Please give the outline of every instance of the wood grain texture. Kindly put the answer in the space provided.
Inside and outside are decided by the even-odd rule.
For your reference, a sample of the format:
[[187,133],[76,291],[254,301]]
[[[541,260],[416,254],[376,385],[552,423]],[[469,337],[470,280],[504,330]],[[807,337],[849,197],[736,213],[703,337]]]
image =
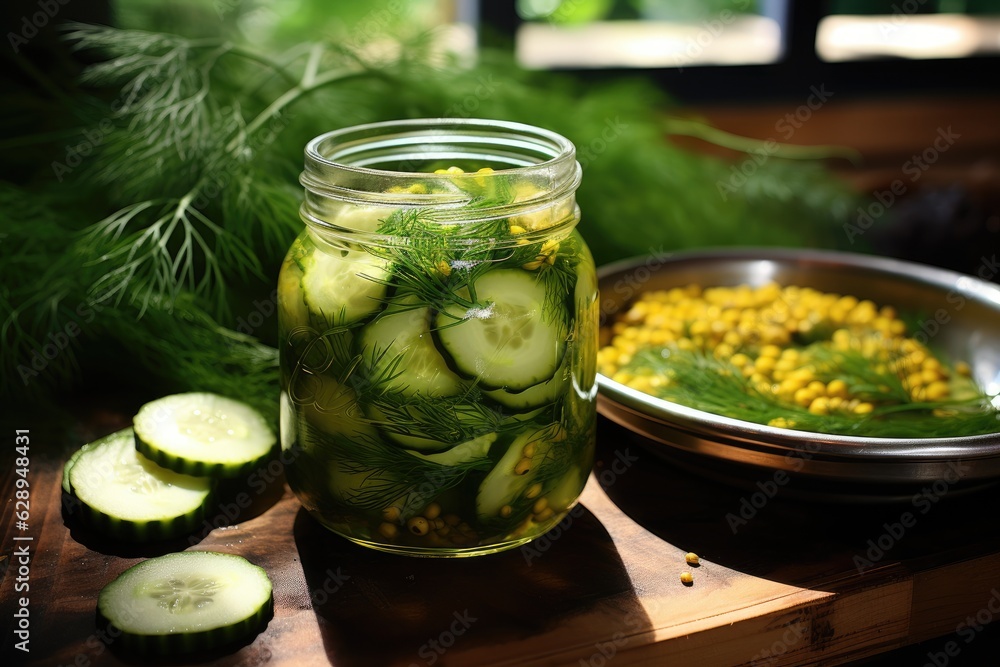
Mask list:
[[[97,592],[120,572],[143,558],[185,548],[238,553],[267,569],[275,585],[276,613],[263,634],[230,652],[193,656],[196,662],[245,667],[260,665],[594,665],[793,665],[838,664],[950,632],[969,615],[986,607],[1000,581],[1000,541],[993,523],[985,529],[980,517],[995,516],[1000,504],[996,492],[941,498],[923,515],[913,506],[852,506],[807,503],[779,492],[734,531],[729,519],[753,492],[701,479],[650,454],[622,430],[602,420],[598,460],[581,505],[557,530],[521,549],[483,558],[448,560],[406,558],[362,549],[325,530],[302,510],[279,475],[259,477],[244,488],[255,502],[235,517],[222,500],[210,520],[221,527],[163,545],[125,545],[104,540],[63,517],[59,484],[62,455],[32,461],[31,653],[1,664],[84,665],[150,664],[123,654],[100,636],[93,613]],[[859,574],[856,563],[904,510],[918,514],[917,522]],[[7,567],[0,591],[3,627],[8,629],[14,604],[13,571]],[[4,564],[10,561],[15,530],[9,507],[0,526]],[[692,569],[683,560],[685,551],[699,552],[703,564]],[[682,586],[678,575],[686,569],[694,573],[694,586]],[[12,474],[4,474],[4,499],[12,497]],[[12,654],[10,640],[5,638],[4,655]],[[182,664],[159,658],[154,664]]]

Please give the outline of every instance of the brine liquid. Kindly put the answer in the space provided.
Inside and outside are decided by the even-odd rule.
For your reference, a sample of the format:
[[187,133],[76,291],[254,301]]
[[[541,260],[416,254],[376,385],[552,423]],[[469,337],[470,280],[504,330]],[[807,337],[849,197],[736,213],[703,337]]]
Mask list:
[[[592,258],[575,230],[554,241],[517,249],[518,255],[495,251],[489,264],[471,267],[455,260],[435,274],[433,257],[417,265],[427,271],[417,279],[440,282],[443,290],[462,277],[457,271],[476,270],[480,280],[497,270],[520,280],[519,270],[547,289],[544,304],[527,313],[520,282],[512,281],[512,300],[530,325],[507,326],[501,321],[484,336],[469,335],[471,351],[462,348],[464,337],[442,346],[440,329],[450,324],[424,294],[408,290],[402,271],[410,270],[379,251],[326,245],[308,232],[299,237],[286,258],[279,281],[282,376],[282,447],[295,453],[286,470],[289,483],[307,510],[331,530],[367,546],[416,555],[475,555],[513,547],[547,531],[574,506],[592,467],[596,394],[597,296]],[[551,344],[551,331],[559,332],[557,368],[531,387],[498,387],[481,380],[499,376],[491,360],[515,364],[532,356],[535,335]],[[506,317],[501,297],[468,310],[484,320]],[[512,332],[526,337],[518,354],[507,354]],[[498,353],[474,357],[475,346],[496,344]],[[475,281],[459,290],[470,300]],[[454,327],[476,327],[458,319]],[[503,372],[516,377],[521,368]],[[526,374],[548,370],[524,368]]]

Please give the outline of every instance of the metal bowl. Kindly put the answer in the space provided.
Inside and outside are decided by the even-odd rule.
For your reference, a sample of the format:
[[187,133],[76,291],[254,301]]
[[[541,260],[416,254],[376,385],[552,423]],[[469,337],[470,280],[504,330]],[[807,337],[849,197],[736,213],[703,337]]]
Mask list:
[[[914,485],[944,484],[946,488],[976,486],[1000,478],[1000,434],[948,438],[898,439],[833,435],[776,428],[712,414],[658,399],[598,374],[599,392],[598,408],[602,415],[644,437],[645,444],[662,456],[727,481],[746,484],[780,471],[808,478],[809,485],[795,485],[833,496],[848,494],[857,498],[906,497]],[[696,284],[706,287],[746,283],[755,286],[774,281],[784,285],[794,284],[866,299],[922,316],[920,331],[930,345],[943,351],[950,358],[969,362],[976,382],[992,395],[1000,392],[1000,287],[976,278],[909,262],[839,252],[747,248],[678,253],[632,259],[605,266],[599,272],[602,326],[626,307],[640,292]],[[997,269],[993,257],[985,258],[979,274],[988,279]]]

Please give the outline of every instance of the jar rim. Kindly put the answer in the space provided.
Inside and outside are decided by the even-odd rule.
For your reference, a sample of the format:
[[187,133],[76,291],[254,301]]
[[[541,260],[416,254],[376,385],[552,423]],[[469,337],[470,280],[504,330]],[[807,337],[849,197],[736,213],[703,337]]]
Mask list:
[[[477,130],[485,134],[478,137],[482,140],[521,139],[521,148],[534,148],[542,157],[548,152],[548,158],[505,169],[495,169],[494,173],[550,169],[565,162],[575,162],[575,147],[571,141],[556,132],[520,122],[472,118],[422,118],[373,122],[329,131],[310,140],[305,146],[306,173],[315,170],[340,170],[359,174],[384,175],[402,179],[428,177],[426,172],[374,168],[343,161],[336,158],[356,154],[358,146],[370,144],[370,140],[392,134],[392,130],[401,130],[396,146],[406,145],[404,140],[419,138],[424,141],[435,137],[446,138],[449,131],[463,132],[462,137],[477,137],[469,132]],[[507,137],[498,136],[498,130],[506,130]],[[457,176],[476,177],[474,172]],[[341,148],[337,153],[330,150],[336,147]]]

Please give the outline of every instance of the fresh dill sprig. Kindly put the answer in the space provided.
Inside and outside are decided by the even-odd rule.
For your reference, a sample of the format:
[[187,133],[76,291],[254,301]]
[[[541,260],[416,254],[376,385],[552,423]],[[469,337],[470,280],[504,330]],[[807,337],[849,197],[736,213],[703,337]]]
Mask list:
[[[252,337],[219,325],[208,312],[198,306],[193,296],[186,294],[168,303],[164,300],[152,300],[140,318],[135,309],[108,309],[101,334],[119,342],[135,365],[149,375],[155,375],[170,389],[178,391],[205,391],[219,394],[245,401],[262,413],[275,428],[278,423],[279,368],[278,351]],[[149,336],[149,330],[157,332],[156,336]]]
[[358,67],[345,68],[341,59],[333,61],[327,48],[317,45],[301,55],[301,76],[292,76],[287,63],[219,39],[187,39],[178,36],[77,25],[66,35],[77,49],[102,52],[108,58],[90,67],[83,76],[85,84],[119,89],[92,159],[84,166],[85,180],[103,189],[122,206],[89,229],[79,243],[104,271],[91,286],[91,294],[100,302],[148,304],[152,298],[175,298],[184,290],[209,298],[214,315],[228,315],[227,286],[252,278],[263,279],[261,247],[276,255],[286,249],[299,226],[296,210],[300,195],[293,178],[299,167],[278,141],[288,124],[287,110],[313,91],[371,73]]
[[[666,347],[641,349],[626,367],[631,372],[647,372],[667,378],[667,382],[654,391],[657,397],[689,407],[736,419],[763,424],[779,419],[789,428],[810,432],[871,437],[902,438],[957,437],[994,433],[1000,430],[1000,413],[990,404],[989,397],[978,395],[966,399],[931,402],[905,402],[876,407],[873,412],[862,416],[838,411],[827,415],[815,414],[802,406],[781,400],[774,394],[759,391],[741,375],[740,370],[728,362],[704,353]],[[893,373],[888,371],[879,376],[883,384],[891,384]],[[873,378],[867,373],[863,376],[868,380]]]
[[218,313],[227,313],[226,276],[228,272],[245,280],[250,276],[263,277],[259,260],[253,250],[239,238],[223,229],[195,207],[189,195],[183,199],[149,200],[124,208],[92,226],[80,239],[81,246],[104,247],[104,253],[93,263],[111,265],[91,286],[91,292],[96,302],[118,304],[125,302],[139,305],[141,314],[153,300],[164,297],[175,299],[185,290],[211,297]]
[[76,352],[94,333],[91,324],[98,311],[87,297],[85,285],[81,285],[80,257],[73,247],[73,240],[80,222],[56,210],[50,203],[61,199],[57,195],[43,196],[0,181],[0,344],[3,348],[0,385],[3,394],[10,397],[23,397],[33,401],[55,388],[67,385],[80,370]]
[[899,367],[899,363],[905,356],[900,352],[894,353],[887,348],[883,350],[885,358],[876,361],[863,354],[860,347],[846,350],[835,349],[825,342],[817,342],[806,347],[803,352],[815,366],[817,378],[825,383],[835,379],[841,379],[847,384],[850,394],[862,400],[874,400],[884,403],[888,402],[906,404],[913,402],[910,393],[904,385],[904,377],[899,373],[888,369]]

